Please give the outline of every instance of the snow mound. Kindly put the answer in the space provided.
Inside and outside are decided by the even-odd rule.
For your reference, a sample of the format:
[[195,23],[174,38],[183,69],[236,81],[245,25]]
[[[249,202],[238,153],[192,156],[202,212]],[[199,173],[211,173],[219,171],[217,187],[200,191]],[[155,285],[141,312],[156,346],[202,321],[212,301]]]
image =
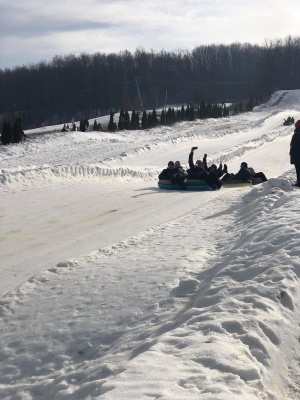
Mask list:
[[[281,370],[287,370],[299,337],[298,313],[296,305],[300,297],[298,244],[300,235],[300,194],[297,190],[285,191],[284,180],[274,180],[250,191],[234,204],[225,200],[220,220],[220,209],[215,214],[213,202],[185,216],[78,259],[66,261],[31,279],[15,291],[6,296],[1,303],[1,316],[11,322],[2,327],[1,336],[2,359],[6,360],[7,368],[0,381],[9,399],[20,394],[29,399],[75,399],[100,397],[107,400],[154,398],[176,399],[246,400],[269,399],[280,400],[287,384]],[[175,282],[170,286],[164,286],[163,271],[172,268]],[[22,346],[14,328],[15,324],[21,325],[28,342]],[[214,234],[214,244],[205,240],[206,230]],[[156,303],[146,303],[150,292],[155,292]],[[147,274],[141,274],[141,265],[147,266]],[[108,324],[112,317],[117,322],[113,327]],[[198,244],[191,240],[190,231],[198,240]],[[132,293],[125,297],[120,293]]]
[[160,171],[153,168],[145,168],[143,169],[124,167],[115,168],[105,167],[98,165],[65,165],[54,167],[47,165],[40,167],[32,167],[24,168],[20,167],[16,170],[4,169],[0,169],[0,185],[6,186],[13,185],[13,186],[29,184],[35,184],[45,182],[57,182],[58,180],[69,179],[95,179],[103,181],[108,181],[122,180],[126,181],[137,179],[150,180],[156,178]]

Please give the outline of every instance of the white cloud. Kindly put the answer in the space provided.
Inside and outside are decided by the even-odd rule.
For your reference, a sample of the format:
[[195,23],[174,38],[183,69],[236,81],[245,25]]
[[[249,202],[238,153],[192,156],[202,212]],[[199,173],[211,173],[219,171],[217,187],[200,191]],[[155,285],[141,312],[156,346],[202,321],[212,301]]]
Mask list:
[[300,11],[299,0],[279,1],[255,1],[201,0],[187,0],[183,2],[178,0],[161,2],[154,0],[150,2],[140,2],[135,0],[123,1],[114,0],[108,3],[101,0],[80,0],[75,3],[68,0],[61,2],[54,0],[41,8],[40,1],[30,0],[9,5],[4,0],[0,0],[0,9],[2,17],[1,30],[1,54],[0,67],[3,68],[51,58],[57,54],[103,51],[104,52],[116,52],[126,49],[133,51],[140,46],[146,49],[164,50],[190,49],[202,44],[244,42],[263,44],[265,39],[282,38],[290,34],[296,36],[299,30],[296,18]]

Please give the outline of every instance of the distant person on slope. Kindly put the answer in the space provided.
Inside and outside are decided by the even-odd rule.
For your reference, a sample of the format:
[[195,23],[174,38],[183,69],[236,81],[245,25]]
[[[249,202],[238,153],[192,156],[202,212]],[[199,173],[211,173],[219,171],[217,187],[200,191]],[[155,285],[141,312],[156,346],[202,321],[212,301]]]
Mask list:
[[298,120],[295,124],[295,128],[294,133],[291,140],[290,147],[290,160],[291,164],[294,164],[296,172],[297,182],[293,185],[299,187],[300,187],[300,120]]

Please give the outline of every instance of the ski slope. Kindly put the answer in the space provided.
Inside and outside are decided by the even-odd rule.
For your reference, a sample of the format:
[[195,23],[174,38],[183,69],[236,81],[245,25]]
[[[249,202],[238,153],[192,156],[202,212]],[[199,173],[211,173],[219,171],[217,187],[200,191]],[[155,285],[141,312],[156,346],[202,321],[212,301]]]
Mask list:
[[[0,359],[0,395],[5,399],[151,399],[296,399],[300,397],[299,341],[299,238],[298,207],[300,192],[289,184],[295,179],[294,169],[289,162],[289,148],[293,127],[283,126],[283,119],[290,115],[300,120],[300,90],[275,92],[268,103],[251,112],[228,118],[189,122],[144,131],[104,132],[57,132],[57,127],[47,127],[48,134],[30,139],[23,144],[0,147],[0,255],[1,282],[0,325],[2,355]],[[196,158],[208,154],[208,163],[227,163],[230,172],[237,172],[242,160],[268,176],[269,182],[254,188],[222,189],[216,192],[168,192],[157,189],[157,176],[170,160],[179,160],[186,166],[191,146],[198,146]]]
[[[213,197],[224,194],[198,193],[162,193],[157,190],[157,176],[170,159],[179,160],[186,166],[190,148],[194,145],[199,145],[199,149],[195,156],[202,158],[206,152],[210,163],[219,162],[227,163],[231,172],[238,171],[241,157],[256,169],[263,170],[268,177],[277,177],[283,172],[290,169],[288,149],[292,128],[281,125],[286,114],[294,114],[300,102],[288,91],[288,97],[279,91],[267,106],[260,106],[252,113],[247,113],[231,118],[181,123],[173,127],[164,127],[146,131],[113,133],[85,133],[79,132],[57,133],[26,141],[25,145],[2,148],[0,181],[7,198],[7,207],[2,216],[4,222],[10,223],[9,231],[3,231],[3,265],[12,282],[1,282],[0,287],[2,294],[20,284],[36,273],[65,259],[87,253],[95,249],[112,244],[158,224],[183,215]],[[22,246],[15,255],[15,242]],[[184,202],[184,208],[177,206],[179,202]],[[57,190],[63,184],[64,191]],[[285,147],[283,154],[277,157]],[[76,249],[73,255],[74,244]]]

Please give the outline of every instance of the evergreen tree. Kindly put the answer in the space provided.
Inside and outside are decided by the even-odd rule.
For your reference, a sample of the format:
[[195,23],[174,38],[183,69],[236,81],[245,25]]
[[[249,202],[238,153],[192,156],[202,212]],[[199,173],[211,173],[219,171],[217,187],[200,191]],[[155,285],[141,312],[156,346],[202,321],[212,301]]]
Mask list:
[[133,110],[131,116],[130,125],[130,129],[134,130],[137,129],[136,118],[136,114],[135,110]]
[[153,123],[152,119],[152,115],[151,112],[149,112],[147,118],[147,128],[152,128],[152,123]]
[[206,107],[206,111],[205,112],[206,118],[211,118],[212,116],[212,107],[211,103],[207,103]]
[[214,118],[218,118],[219,114],[218,116],[218,106],[217,104],[213,104],[212,107],[212,117]]
[[202,102],[201,102],[198,113],[198,117],[201,119],[204,119],[206,116],[206,106],[204,101]]
[[177,117],[176,118],[178,122],[181,121],[181,113],[179,109],[177,111]]
[[124,123],[125,129],[128,129],[126,130],[130,129],[130,117],[127,109],[126,108],[124,115]]
[[188,104],[186,109],[185,112],[185,120],[189,120],[190,112],[190,105]]
[[147,127],[147,115],[145,110],[143,111],[142,120],[142,129],[146,129]]
[[121,109],[119,117],[118,128],[120,130],[124,130],[125,128],[125,113],[123,109]]
[[22,121],[20,117],[17,117],[15,120],[13,127],[13,143],[18,143],[22,141],[24,137],[24,134],[22,126]]
[[13,134],[12,129],[10,124],[6,119],[3,123],[2,127],[1,136],[1,142],[4,146],[5,145],[9,144],[13,142]]
[[95,120],[93,125],[93,129],[94,131],[98,131],[99,129],[98,125],[96,120]]
[[160,123],[161,125],[165,125],[166,123],[166,115],[164,109],[163,109],[161,113]]
[[172,124],[176,122],[176,117],[174,108],[172,108],[171,113],[171,118]]
[[86,130],[85,120],[83,119],[84,120],[80,120],[80,130],[81,132],[85,132]]
[[195,120],[195,111],[193,105],[191,105],[190,104],[188,113],[187,118],[190,122],[191,121]]
[[87,118],[85,118],[81,120],[80,123],[80,131],[82,132],[86,132],[88,130],[89,126],[89,122]]
[[157,114],[155,109],[153,109],[152,116],[152,126],[156,127],[158,123],[158,119]]
[[166,123],[169,125],[173,124],[172,123],[172,111],[170,107],[169,107],[167,112],[166,115]]
[[185,119],[185,112],[184,105],[182,105],[181,110],[181,120],[184,121]]
[[112,110],[110,113],[110,118],[108,126],[108,130],[111,132],[115,131],[117,128],[117,126],[115,122],[114,121],[114,114]]

